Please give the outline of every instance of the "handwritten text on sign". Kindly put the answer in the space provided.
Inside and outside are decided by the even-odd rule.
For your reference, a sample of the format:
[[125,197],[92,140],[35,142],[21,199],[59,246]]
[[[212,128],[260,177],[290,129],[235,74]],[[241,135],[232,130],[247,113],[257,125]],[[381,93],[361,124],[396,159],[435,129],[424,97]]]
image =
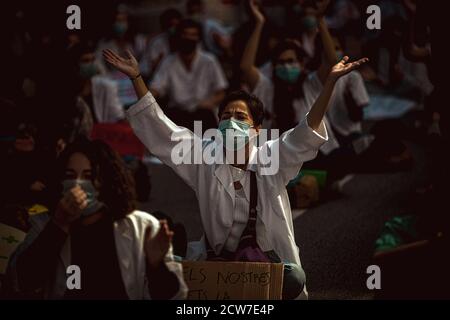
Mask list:
[[191,262],[187,261],[183,262],[184,278],[189,288],[189,292],[188,299],[195,300],[217,300],[240,299],[277,299],[281,295],[283,268],[283,264],[253,263],[223,262]]

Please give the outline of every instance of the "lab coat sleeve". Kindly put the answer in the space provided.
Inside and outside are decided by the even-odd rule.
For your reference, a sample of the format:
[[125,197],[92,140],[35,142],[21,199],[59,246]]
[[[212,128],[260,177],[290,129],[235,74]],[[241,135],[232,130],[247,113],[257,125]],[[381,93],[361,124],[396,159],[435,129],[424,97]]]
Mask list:
[[199,165],[191,163],[195,142],[200,147],[194,149],[201,155],[202,144],[201,139],[197,137],[187,128],[177,126],[165,115],[150,92],[149,92],[125,113],[127,118],[135,133],[142,143],[147,147],[150,152],[171,168],[196,192],[198,169]]
[[307,116],[303,121],[294,128],[286,132],[271,145],[272,151],[273,153],[278,151],[272,148],[279,148],[278,153],[279,155],[279,168],[278,173],[286,184],[292,179],[296,177],[304,162],[314,159],[317,155],[319,149],[324,143],[328,141],[328,133],[324,121],[322,121],[318,130],[316,131],[310,127],[307,121]]

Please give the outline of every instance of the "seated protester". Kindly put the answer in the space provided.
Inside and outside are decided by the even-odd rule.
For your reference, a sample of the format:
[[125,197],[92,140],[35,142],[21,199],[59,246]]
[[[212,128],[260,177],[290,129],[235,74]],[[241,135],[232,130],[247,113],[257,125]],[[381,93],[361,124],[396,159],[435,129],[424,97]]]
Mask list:
[[[230,81],[230,89],[233,90],[242,89],[243,85],[240,64],[245,47],[251,36],[255,27],[256,23],[255,19],[248,1],[244,1],[245,16],[247,17],[247,21],[237,28],[232,37],[232,78]],[[270,60],[270,54],[278,42],[283,33],[277,25],[276,25],[269,20],[264,25],[262,30],[257,52],[257,55],[255,59],[256,65],[259,67],[265,68]],[[258,1],[259,11],[266,17],[262,1]]]
[[[352,143],[362,136],[362,131],[363,109],[371,102],[363,79],[361,75],[358,71],[354,71],[341,78],[337,83],[331,101],[331,106],[327,114],[331,126],[341,147],[348,147],[350,152],[354,152]],[[309,90],[305,92],[305,102],[310,107],[322,90],[322,84],[315,73],[310,82]],[[340,40],[335,37],[333,39],[338,60],[342,59],[344,55]],[[316,60],[323,60],[323,44],[318,40],[316,47]]]
[[[306,117],[299,125],[283,134],[279,139],[268,141],[257,147],[252,143],[260,131],[264,115],[264,106],[258,98],[243,91],[232,93],[223,101],[219,108],[219,130],[226,142],[222,146],[215,140],[204,141],[203,148],[195,148],[197,138],[191,131],[172,122],[164,113],[142,79],[137,61],[130,53],[124,58],[109,50],[103,52],[106,61],[131,78],[140,101],[127,111],[127,117],[136,134],[148,149],[164,163],[172,168],[196,193],[199,203],[201,218],[204,230],[205,258],[214,261],[243,261],[280,262],[284,263],[283,299],[292,299],[306,296],[305,277],[301,265],[292,225],[292,216],[286,186],[298,173],[304,162],[313,159],[321,145],[329,138],[323,121],[336,80],[355,69],[368,60],[364,59],[348,64],[348,56],[328,70],[323,90]],[[208,163],[204,160],[199,164],[175,163],[172,155],[181,142],[188,143],[187,154],[183,152],[183,159],[199,156],[212,146],[223,147],[227,160],[240,155],[244,157],[242,165],[233,161]],[[266,158],[268,153],[279,153],[279,161],[274,172],[265,172],[263,163],[258,163],[257,159]],[[244,143],[235,143],[235,137]]]
[[[308,112],[304,107],[304,98],[308,90],[307,86],[310,78],[305,69],[305,53],[296,41],[286,40],[281,42],[273,49],[271,60],[272,68],[269,79],[257,68],[256,63],[257,50],[265,20],[255,1],[250,1],[252,11],[256,22],[254,31],[244,51],[240,66],[243,74],[243,79],[250,91],[262,100],[272,122],[266,125],[278,129],[283,133],[302,121]],[[326,48],[332,46],[331,58],[327,57],[318,70],[317,73],[324,82],[326,80],[330,67],[337,61],[331,37],[325,24],[321,17],[320,30],[321,38],[326,44]],[[337,146],[332,132],[328,129],[329,141],[322,146],[321,150],[329,152]],[[325,117],[324,122],[328,123]]]
[[162,62],[150,84],[150,89],[155,98],[168,97],[168,108],[167,112],[177,123],[193,130],[195,120],[202,121],[203,130],[217,127],[217,108],[223,99],[228,84],[220,65],[215,57],[199,48],[202,31],[200,24],[192,20],[183,20],[177,27],[176,53],[169,56]]
[[223,26],[221,22],[217,20],[207,16],[205,9],[205,3],[201,0],[188,0],[186,3],[186,10],[189,18],[201,24],[203,29],[203,43],[206,50],[214,54],[215,56],[220,57],[226,53],[230,53],[231,47],[231,37],[230,30]]
[[[330,101],[330,107],[327,113],[327,118],[330,132],[332,131],[334,142],[333,148],[324,149],[317,159],[307,164],[305,168],[324,170],[328,172],[328,179],[330,187],[336,181],[367,166],[372,167],[364,160],[359,155],[369,147],[369,140],[364,138],[362,128],[363,110],[369,103],[369,97],[363,80],[361,75],[358,71],[354,71],[340,78],[336,85]],[[302,101],[301,111],[308,112],[315,101],[322,91],[323,85],[318,72],[313,72],[309,76],[304,85],[304,98]],[[320,62],[324,59],[323,47],[320,41],[316,47],[316,53]],[[337,59],[341,59],[344,55],[338,41],[335,38]]]
[[353,1],[349,0],[338,0],[333,3],[329,14],[327,14],[326,20],[331,29],[336,30],[341,33],[350,33],[350,35],[356,35],[359,31],[358,27],[360,24],[361,13],[357,5]]
[[[329,32],[323,17],[323,13],[326,9],[326,0],[317,12],[321,46],[322,50],[317,63],[313,67],[318,70],[307,74],[305,63],[306,58],[304,52],[296,42],[287,40],[282,42],[274,49],[272,59],[272,75],[268,79],[255,65],[256,49],[265,20],[257,6],[252,6],[257,23],[253,34],[244,53],[241,66],[247,86],[264,102],[272,120],[271,126],[284,132],[304,119],[310,111],[314,103],[321,93],[330,68],[337,60],[335,44]],[[305,167],[323,170],[327,170],[330,183],[348,173],[349,165],[342,158],[348,156],[347,150],[341,147],[328,118],[328,114],[340,111],[331,109],[335,106],[336,96],[341,97],[336,93],[339,89],[340,95],[344,94],[342,85],[345,77],[342,77],[336,84],[330,103],[331,107],[324,119],[328,130],[329,140],[320,149],[320,154],[315,160],[308,163]]]
[[115,14],[114,21],[111,27],[111,36],[100,41],[97,47],[96,54],[96,62],[101,66],[100,71],[109,79],[117,83],[118,89],[118,94],[121,104],[126,108],[136,102],[136,97],[132,86],[130,86],[129,81],[123,75],[108,68],[108,66],[103,64],[103,60],[101,58],[101,52],[106,49],[114,50],[123,54],[128,50],[133,51],[140,60],[145,52],[146,40],[142,35],[134,35],[130,25],[130,20],[127,11],[121,8],[118,8]]
[[141,60],[140,61],[140,66],[144,77],[150,77],[164,59],[166,57],[174,51],[174,37],[177,25],[179,24],[182,19],[182,15],[177,9],[168,9],[161,14],[160,21],[161,32],[150,40]]
[[[302,46],[306,53],[309,60],[315,56],[315,45],[317,36],[320,31],[320,26],[317,17],[317,10],[315,6],[309,5],[310,6],[305,6],[301,20],[302,31],[301,34],[301,42]],[[321,2],[325,2],[329,3],[329,0],[322,0]],[[324,10],[320,13],[324,14]],[[325,24],[324,19],[322,24],[323,23]],[[323,16],[320,18],[323,19]]]
[[53,159],[44,149],[39,141],[39,135],[37,127],[33,124],[25,122],[20,124],[17,129],[15,140],[11,149],[3,160],[1,171],[2,181],[7,186],[2,193],[0,204],[18,204],[24,206],[31,206],[35,204],[46,205],[51,197],[49,186],[51,179]]
[[81,121],[90,133],[93,123],[114,123],[124,119],[124,109],[118,94],[118,84],[100,73],[100,70],[95,58],[94,48],[87,44],[80,44],[72,49],[70,52],[74,61],[78,80],[78,93],[77,108],[83,111],[83,118]]
[[[21,292],[35,292],[42,289],[45,299],[113,299],[180,299],[186,297],[187,289],[183,279],[181,264],[173,262],[171,243],[173,233],[168,229],[166,221],[160,221],[145,212],[137,211],[135,206],[133,181],[120,156],[104,143],[99,141],[92,142],[83,140],[70,145],[61,156],[58,168],[59,182],[62,190],[61,197],[56,201],[51,215],[43,214],[31,217],[32,228],[24,241],[16,251],[9,266],[9,273],[13,279],[17,290]],[[66,283],[67,279],[66,270],[69,265],[77,265],[81,271],[81,289],[68,289]]]

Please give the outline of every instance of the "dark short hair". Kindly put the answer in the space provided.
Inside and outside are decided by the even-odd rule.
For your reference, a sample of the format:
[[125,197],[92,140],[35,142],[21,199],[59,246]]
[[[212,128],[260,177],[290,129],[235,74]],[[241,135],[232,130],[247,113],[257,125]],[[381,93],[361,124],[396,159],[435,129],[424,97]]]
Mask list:
[[166,10],[161,14],[160,19],[160,25],[162,29],[167,29],[169,26],[170,21],[173,19],[177,19],[182,20],[182,14],[177,9],[171,8]]
[[86,156],[90,161],[94,180],[100,182],[99,200],[103,202],[108,209],[108,213],[112,215],[114,220],[119,220],[129,214],[136,209],[136,196],[134,179],[131,173],[118,153],[105,143],[101,141],[92,141],[85,139],[79,139],[65,149],[58,161],[58,166],[57,181],[59,187],[63,179],[68,161],[73,154],[80,153]]
[[258,126],[262,124],[265,115],[264,110],[264,106],[262,102],[258,97],[243,90],[239,90],[233,92],[226,96],[222,102],[219,107],[219,118],[220,118],[227,105],[232,102],[240,100],[244,101],[249,109],[253,118],[255,125]]
[[177,27],[176,32],[177,39],[178,38],[180,38],[182,33],[185,29],[193,28],[197,29],[199,33],[200,39],[202,38],[202,31],[203,29],[201,24],[194,20],[190,19],[183,19]]
[[276,45],[271,54],[271,59],[273,64],[274,64],[279,56],[284,52],[288,50],[293,50],[296,54],[297,58],[299,61],[303,61],[307,55],[305,51],[295,42],[291,40],[284,40],[282,41]]

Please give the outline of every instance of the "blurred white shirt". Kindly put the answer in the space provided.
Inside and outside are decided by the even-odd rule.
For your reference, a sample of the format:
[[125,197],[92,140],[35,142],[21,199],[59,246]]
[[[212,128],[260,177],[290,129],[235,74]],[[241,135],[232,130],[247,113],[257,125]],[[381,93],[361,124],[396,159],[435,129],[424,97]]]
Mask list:
[[168,105],[186,111],[194,111],[201,101],[208,98],[216,92],[227,88],[228,84],[223,71],[218,61],[213,55],[198,49],[190,70],[188,70],[180,58],[178,54],[172,54],[163,60],[161,64],[156,71],[153,79],[150,84],[150,88],[156,90],[159,94],[168,96],[169,100]]

